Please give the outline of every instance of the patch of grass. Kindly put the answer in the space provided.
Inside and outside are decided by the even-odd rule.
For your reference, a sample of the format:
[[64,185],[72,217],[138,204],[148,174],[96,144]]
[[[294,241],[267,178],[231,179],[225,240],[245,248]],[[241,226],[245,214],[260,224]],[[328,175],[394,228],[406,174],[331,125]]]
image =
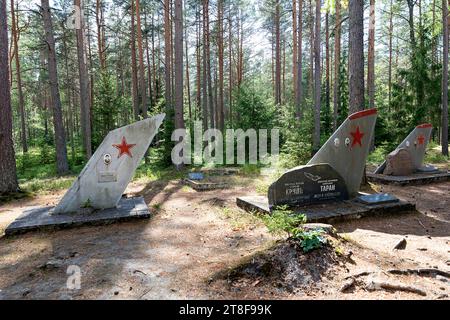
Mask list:
[[443,164],[450,165],[450,158],[443,155],[442,154],[441,150],[441,146],[432,141],[433,142],[430,142],[427,148],[427,152],[426,152],[424,161],[427,163],[438,164]]
[[56,191],[69,188],[73,182],[76,177],[74,176],[67,176],[63,177],[58,177],[47,179],[40,179],[36,178],[28,180],[23,179],[19,181],[20,188],[26,192],[36,193],[37,192],[45,192]]
[[383,144],[382,146],[378,146],[375,150],[370,153],[367,160],[369,163],[378,165],[384,161],[386,156],[388,153],[387,149]]
[[244,212],[240,210],[237,210],[225,207],[221,209],[220,215],[223,219],[228,220],[234,230],[243,229],[249,229],[254,228],[261,225],[261,220],[260,215],[251,213]]

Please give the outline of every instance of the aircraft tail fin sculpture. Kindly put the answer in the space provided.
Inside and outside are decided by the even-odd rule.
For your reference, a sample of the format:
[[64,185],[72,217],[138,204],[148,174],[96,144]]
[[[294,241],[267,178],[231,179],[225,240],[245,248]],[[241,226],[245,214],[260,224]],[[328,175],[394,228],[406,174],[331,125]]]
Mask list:
[[366,160],[373,137],[377,115],[377,111],[375,108],[358,112],[350,115],[341,125],[307,164],[310,165],[324,163],[328,164],[341,175],[345,182],[350,195],[355,195],[358,193],[364,172]]
[[[425,154],[426,148],[431,136],[432,128],[432,124],[427,123],[416,126],[410,134],[404,139],[394,151],[402,149],[406,150],[409,154],[412,164],[414,170],[419,170],[424,167],[422,167]],[[373,172],[376,174],[383,174],[387,164],[386,160]],[[430,168],[431,171],[435,170],[435,168]],[[426,168],[423,169],[426,170]]]
[[97,209],[103,209],[112,208],[116,206],[120,200],[127,186],[133,177],[134,173],[148,149],[165,117],[164,113],[114,130],[106,136],[71,187],[51,214],[60,214],[64,213],[75,212],[81,208],[86,207]]
[[375,108],[355,113],[349,116],[308,163],[307,165],[294,168],[285,173],[269,187],[268,200],[270,209],[282,205],[296,205],[309,204],[329,200],[345,200],[357,195],[362,179],[365,167],[365,163],[374,133],[377,112]]

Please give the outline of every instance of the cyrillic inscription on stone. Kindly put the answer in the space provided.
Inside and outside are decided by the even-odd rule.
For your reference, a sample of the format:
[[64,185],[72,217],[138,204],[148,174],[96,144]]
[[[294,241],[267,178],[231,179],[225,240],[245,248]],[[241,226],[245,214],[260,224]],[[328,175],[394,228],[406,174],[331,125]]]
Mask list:
[[115,172],[100,172],[98,176],[98,182],[101,183],[117,182],[117,173]]

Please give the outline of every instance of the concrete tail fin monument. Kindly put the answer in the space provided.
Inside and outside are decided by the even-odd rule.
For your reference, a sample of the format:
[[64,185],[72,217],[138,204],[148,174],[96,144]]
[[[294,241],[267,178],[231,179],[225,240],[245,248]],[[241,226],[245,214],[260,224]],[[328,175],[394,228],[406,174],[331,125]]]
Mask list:
[[281,206],[287,206],[291,212],[304,214],[309,222],[329,222],[385,213],[411,212],[415,208],[413,204],[400,200],[394,196],[386,193],[364,194],[359,191],[365,168],[366,159],[373,139],[377,114],[377,109],[368,109],[350,115],[306,165],[297,167],[287,171],[282,176],[269,186],[267,197],[250,195],[236,198],[236,202],[239,207],[250,212],[259,212],[270,214]]
[[165,115],[161,114],[111,131],[105,138],[71,187],[54,210],[53,214],[75,212],[83,207],[90,207],[96,209],[105,209],[115,207],[119,202],[127,186],[131,180],[137,168],[149,147],[164,119]]
[[344,200],[357,195],[363,176],[366,160],[374,133],[377,114],[377,109],[367,109],[353,114],[349,116],[308,163],[304,166],[299,166],[288,171],[269,187],[268,199],[270,207],[281,205],[295,205],[318,202],[326,200],[339,199]]
[[11,235],[28,231],[52,228],[64,228],[90,224],[108,224],[112,222],[146,218],[150,218],[150,211],[143,197],[124,198],[122,196],[149,147],[166,115],[162,114],[110,131],[73,184],[56,207],[38,207],[27,210],[5,229],[5,235]]
[[[436,171],[437,169],[431,166],[423,166],[423,162],[427,145],[430,139],[432,130],[432,125],[427,123],[416,126],[414,129],[399,145],[388,157],[374,172],[376,174],[388,174],[397,175],[397,168],[391,168],[388,158],[398,156],[404,159],[400,161],[396,161],[392,163],[394,167],[396,163],[401,163],[401,168],[399,168],[399,172],[412,173],[417,171],[428,172]],[[404,152],[404,155],[399,154]]]

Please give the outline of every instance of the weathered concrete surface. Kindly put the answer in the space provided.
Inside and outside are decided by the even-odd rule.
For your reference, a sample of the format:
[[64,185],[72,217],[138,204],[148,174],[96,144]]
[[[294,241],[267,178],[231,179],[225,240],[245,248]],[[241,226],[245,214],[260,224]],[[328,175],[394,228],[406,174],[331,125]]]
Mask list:
[[71,212],[75,212],[84,207],[90,207],[96,209],[114,208],[118,203],[121,198],[124,191],[131,180],[137,167],[144,156],[164,119],[165,115],[161,114],[111,131],[105,138],[78,177],[51,214],[62,214]]
[[[406,213],[415,211],[415,205],[411,203],[403,201],[394,202],[375,205],[367,205],[354,200],[346,200],[348,201],[331,202],[324,204],[320,204],[305,206],[292,207],[291,210],[297,213],[305,214],[308,222],[332,223],[333,222],[351,219],[358,219],[362,217],[389,214]],[[247,196],[245,197],[239,197],[236,202],[239,207],[250,212],[257,212],[266,214],[270,214],[269,205],[267,197],[261,196]]]
[[383,172],[384,175],[405,176],[412,174],[415,170],[412,160],[410,152],[403,148],[395,150],[388,155],[386,161],[386,166]]
[[198,181],[190,179],[184,179],[184,183],[192,188],[197,191],[206,191],[220,189],[224,189],[228,187],[228,183],[224,182],[212,182],[201,180],[203,181]]
[[450,172],[443,172],[442,171],[435,173],[415,173],[408,176],[392,176],[381,174],[367,173],[367,177],[368,181],[376,183],[390,184],[402,186],[411,185],[424,184],[437,182],[448,181],[450,180]]
[[366,161],[374,132],[377,115],[376,109],[370,109],[355,113],[349,116],[327,141],[308,163],[308,165],[327,163],[342,176],[345,182],[350,196],[356,196],[360,187],[364,171]]
[[109,224],[114,222],[150,218],[151,214],[142,196],[133,198],[121,198],[116,208],[102,209],[103,210],[84,209],[80,212],[53,215],[51,214],[54,207],[44,207],[33,209],[26,211],[17,219],[13,223],[9,225],[5,231],[5,235],[10,235],[19,234],[31,231],[40,230],[55,229],[75,227],[83,225],[94,225]]
[[[423,161],[427,145],[430,139],[432,128],[432,124],[421,124],[416,127],[399,145],[394,151],[398,149],[403,149],[407,150],[410,154],[411,159],[414,170],[418,170],[423,165]],[[382,174],[386,166],[386,160],[372,173],[377,174]]]

